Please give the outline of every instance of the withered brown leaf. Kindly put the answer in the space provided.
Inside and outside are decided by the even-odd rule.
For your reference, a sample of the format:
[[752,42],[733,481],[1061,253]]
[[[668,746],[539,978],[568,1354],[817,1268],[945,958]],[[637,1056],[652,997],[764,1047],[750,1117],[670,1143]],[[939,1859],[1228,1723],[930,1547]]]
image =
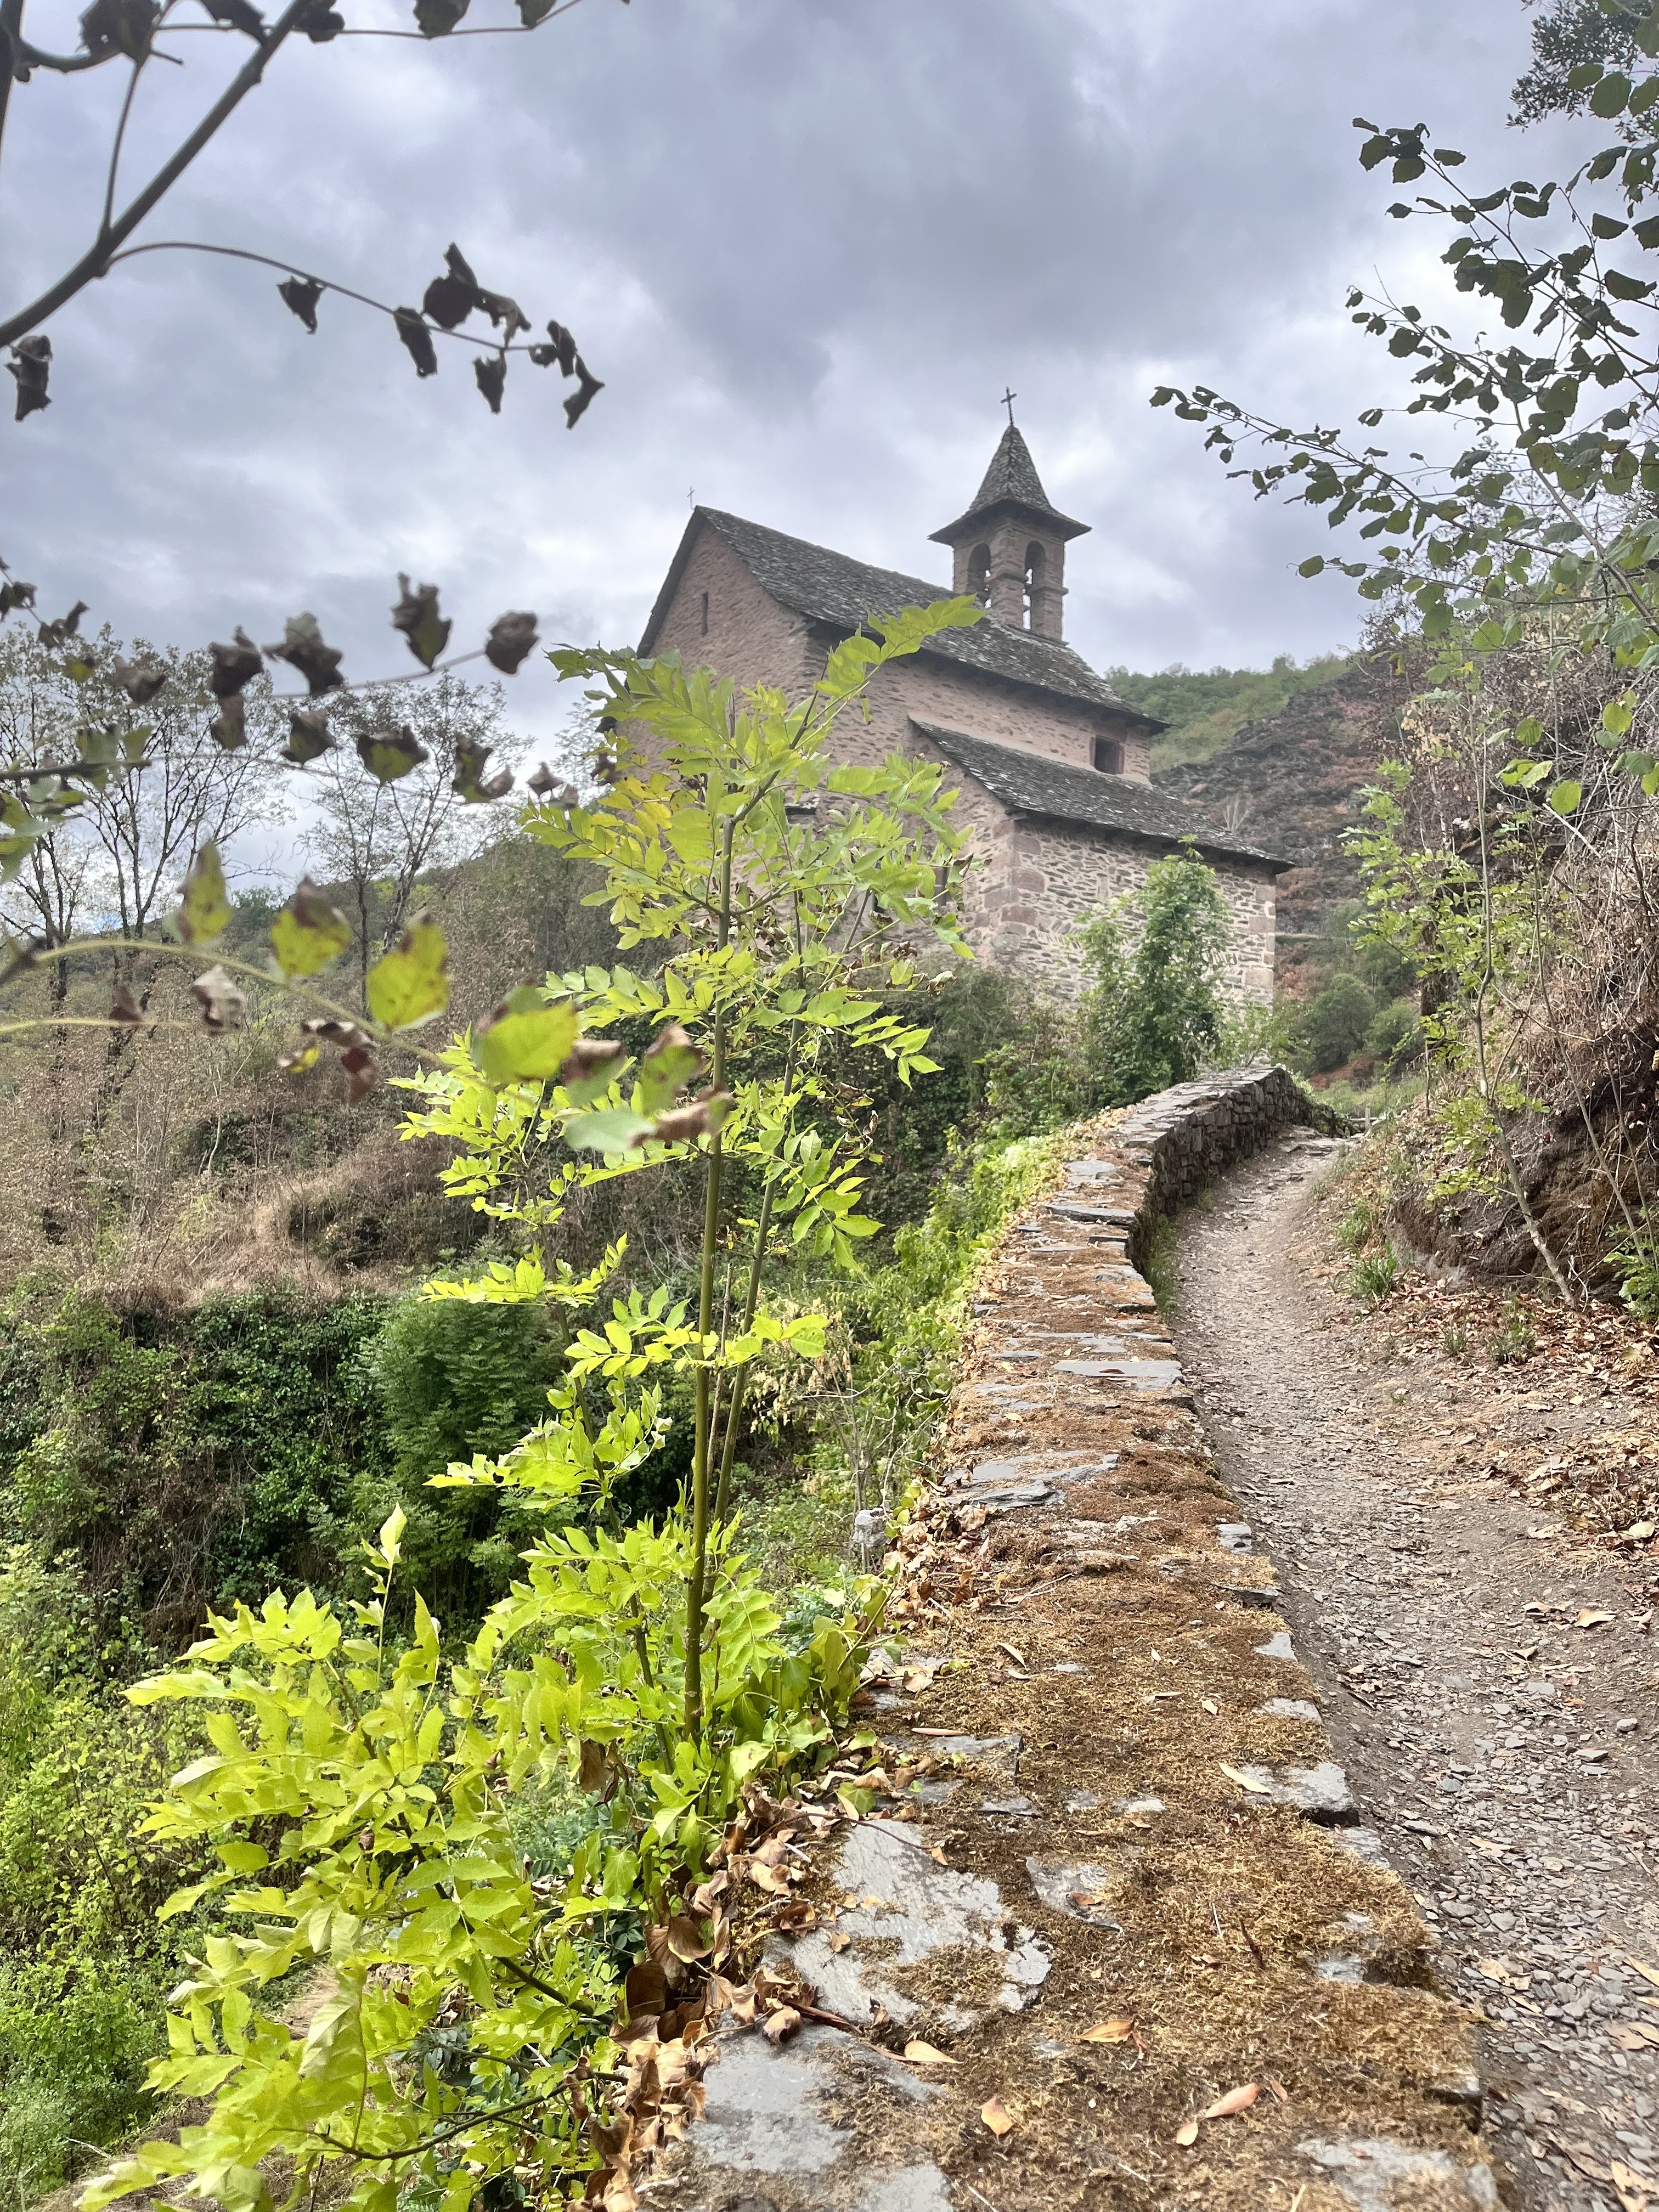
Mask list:
[[319,280],[290,276],[280,283],[276,288],[284,303],[311,334],[316,334],[318,328],[317,309],[324,288]]
[[398,337],[411,357],[418,375],[422,378],[437,374],[438,362],[430,328],[416,310],[400,306],[394,311],[394,323]]
[[216,698],[223,699],[239,694],[247,683],[262,671],[262,655],[240,626],[234,630],[233,643],[213,642],[210,647],[210,690]]
[[16,383],[15,420],[21,422],[31,413],[46,409],[51,403],[48,387],[52,350],[50,339],[44,334],[34,334],[20,338],[11,348],[11,359],[5,364]]
[[537,618],[532,612],[510,611],[497,619],[490,629],[483,649],[489,664],[502,673],[514,674],[538,641]]

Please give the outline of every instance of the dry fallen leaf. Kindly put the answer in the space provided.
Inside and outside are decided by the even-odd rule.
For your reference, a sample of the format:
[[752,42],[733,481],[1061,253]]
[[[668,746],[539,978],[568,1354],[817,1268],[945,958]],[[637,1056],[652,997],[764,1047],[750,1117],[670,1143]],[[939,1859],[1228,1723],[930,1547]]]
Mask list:
[[1087,2043],[1112,2044],[1127,2041],[1133,2033],[1134,2021],[1129,2017],[1114,2017],[1093,2026],[1084,2033],[1079,2039]]
[[1016,2125],[1014,2116],[1000,2098],[992,2097],[981,2108],[981,2117],[983,2123],[998,2138],[1005,2137]]
[[781,2045],[801,2024],[802,2014],[788,2006],[781,2006],[768,2015],[763,2024],[763,2033],[775,2045]]
[[850,1936],[841,1933],[833,1933],[827,1936],[826,1940],[828,1947],[832,1953],[838,1954],[847,1950],[849,1947],[852,1940]]
[[1240,2085],[1218,2100],[1200,2116],[1206,2121],[1238,2115],[1255,2102],[1260,2094],[1259,2085],[1252,2082]]
[[1607,1611],[1595,1608],[1586,1608],[1579,1613],[1573,1625],[1575,1628],[1583,1630],[1610,1622],[1614,1619],[1614,1614]]
[[1478,1960],[1476,1970],[1481,1976],[1496,1983],[1503,1984],[1509,1979],[1508,1970],[1499,1960],[1488,1958]]
[[1265,2085],[1275,2100],[1280,2103],[1288,2103],[1289,2100],[1288,2094],[1282,2082],[1275,2077],[1267,2077]]
[[1207,1698],[1200,1699],[1201,1709],[1212,1716],[1218,1716],[1219,1707],[1216,1701]]
[[1224,1761],[1219,1761],[1218,1765],[1222,1772],[1249,1793],[1271,1795],[1270,1785],[1251,1778],[1239,1770]]
[[1634,1970],[1651,1984],[1659,1988],[1659,1971],[1628,1954],[1626,1955],[1627,1962]]
[[1178,2147],[1189,2147],[1196,2142],[1199,2133],[1199,2121],[1195,2118],[1188,2118],[1177,2131],[1174,2139]]
[[1000,1641],[995,1648],[1002,1653],[1015,1665],[1023,1668],[1028,1664],[1024,1655],[1010,1644]]
[[958,2062],[925,2040],[914,2039],[905,2045],[903,2054],[905,2058],[913,2063],[923,2065],[954,2065]]

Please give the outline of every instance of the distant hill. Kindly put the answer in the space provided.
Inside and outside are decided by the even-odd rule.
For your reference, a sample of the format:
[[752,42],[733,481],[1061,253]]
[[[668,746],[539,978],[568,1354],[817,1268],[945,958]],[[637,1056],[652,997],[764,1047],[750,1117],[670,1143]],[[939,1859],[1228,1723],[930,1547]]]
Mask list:
[[1415,689],[1412,674],[1396,675],[1390,653],[1356,661],[1334,679],[1297,690],[1276,709],[1237,728],[1222,748],[1204,757],[1152,771],[1158,787],[1201,808],[1212,820],[1299,863],[1279,881],[1278,916],[1283,939],[1319,932],[1333,908],[1358,894],[1358,872],[1341,848],[1341,833],[1358,818],[1357,794],[1399,739],[1399,715]]
[[1109,680],[1128,703],[1170,725],[1153,746],[1152,772],[1212,757],[1247,723],[1277,714],[1297,693],[1330,683],[1352,665],[1352,656],[1328,654],[1300,665],[1291,655],[1278,656],[1268,671],[1215,668],[1201,672],[1177,664],[1150,676],[1118,667],[1107,672]]

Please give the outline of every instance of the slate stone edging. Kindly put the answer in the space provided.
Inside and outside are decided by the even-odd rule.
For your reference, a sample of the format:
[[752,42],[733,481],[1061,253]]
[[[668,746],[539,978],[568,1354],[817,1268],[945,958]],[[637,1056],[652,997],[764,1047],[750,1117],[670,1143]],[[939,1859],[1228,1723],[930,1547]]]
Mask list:
[[1155,1220],[1190,1203],[1213,1178],[1294,1125],[1305,1125],[1324,1135],[1350,1134],[1347,1120],[1308,1092],[1282,1065],[1254,1062],[1166,1090],[1133,1108],[1108,1139],[1109,1148],[1146,1175],[1147,1182],[1129,1225],[1128,1250],[1131,1263],[1144,1273]]
[[[1498,2200],[1482,2148],[1468,2027],[1424,1987],[1433,1940],[1400,1893],[1377,1889],[1381,1839],[1364,1827],[1280,1616],[1272,1568],[1217,1477],[1176,1355],[1139,1268],[1155,1223],[1230,1165],[1301,1127],[1334,1135],[1342,1126],[1277,1066],[1237,1068],[1152,1097],[1124,1116],[1082,1127],[1059,1182],[1013,1219],[979,1279],[976,1316],[940,1436],[946,1473],[901,1532],[894,1614],[912,1645],[869,1690],[895,1783],[876,1812],[817,1851],[814,1893],[830,1907],[815,1925],[769,1938],[767,1958],[810,1981],[824,2011],[872,2036],[811,2026],[777,2051],[756,2033],[721,2038],[704,2122],[668,2160],[665,2179],[690,2212],[1009,2212],[1089,2203],[1089,2158],[1116,2156],[1094,2130],[1121,2125],[1138,2179],[1157,2168],[1156,2201],[1189,2203],[1168,2095],[1131,2069],[1099,2104],[1066,2058],[1043,2141],[1016,2130],[988,2199],[969,2181],[992,2143],[978,2107],[986,2088],[1036,2081],[1075,2045],[1079,1972],[1103,1960],[1132,1983],[1144,1905],[1121,1878],[1166,1819],[1189,1840],[1210,1821],[1247,1887],[1321,1864],[1304,1961],[1261,1987],[1256,2029],[1266,2048],[1294,2046],[1303,2017],[1348,1986],[1396,1989],[1399,2008],[1368,2011],[1373,2098],[1356,2100],[1351,2064],[1322,2096],[1308,2077],[1281,2119],[1266,2100],[1249,2126],[1207,2130],[1188,2172],[1229,2204],[1261,2181],[1367,2212],[1492,2212]],[[1206,1959],[1142,1989],[1176,2044],[1204,2016]],[[1226,1672],[1212,1743],[1194,1765],[1187,1734],[1218,1667]],[[907,2067],[888,2044],[941,2036],[955,2048],[954,2068]],[[1182,2058],[1194,2109],[1232,2085]],[[1162,1655],[1117,1625],[1159,1620]],[[1075,1739],[1057,1717],[1082,1694],[1090,1720]],[[984,1554],[982,1542],[1005,1525],[1025,1550]],[[903,1764],[924,1750],[947,1762],[909,1781]],[[1001,1559],[1033,1561],[1005,1595]],[[1158,1663],[1158,1700],[1145,1696],[1145,1659]],[[963,1670],[944,1686],[944,1652]],[[1306,1842],[1288,1845],[1286,1812]]]

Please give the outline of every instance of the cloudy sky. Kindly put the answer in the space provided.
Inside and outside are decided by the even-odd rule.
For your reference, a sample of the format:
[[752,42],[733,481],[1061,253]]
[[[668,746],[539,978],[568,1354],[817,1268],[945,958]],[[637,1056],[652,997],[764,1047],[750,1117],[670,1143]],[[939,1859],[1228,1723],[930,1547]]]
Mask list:
[[[416,301],[453,237],[485,282],[570,325],[606,389],[574,434],[565,432],[557,374],[514,367],[499,420],[474,390],[466,347],[444,345],[441,374],[418,382],[386,319],[334,299],[313,338],[280,306],[270,273],[228,261],[158,253],[121,266],[54,319],[54,404],[21,426],[0,422],[0,551],[53,608],[82,596],[123,633],[196,643],[241,623],[263,640],[298,607],[315,609],[360,677],[408,665],[383,623],[398,568],[439,580],[465,634],[507,607],[536,606],[552,635],[635,639],[695,497],[894,567],[945,573],[927,532],[962,509],[1000,434],[1006,382],[1052,498],[1095,527],[1072,551],[1067,633],[1097,665],[1256,664],[1346,644],[1357,629],[1350,586],[1293,574],[1323,526],[1255,503],[1147,394],[1160,379],[1206,380],[1295,420],[1339,418],[1392,389],[1387,357],[1347,327],[1343,287],[1382,276],[1427,306],[1436,283],[1431,234],[1388,220],[1391,186],[1358,170],[1351,118],[1430,122],[1486,177],[1543,171],[1565,150],[1504,130],[1505,92],[1528,57],[1528,19],[1518,0],[584,0],[533,35],[295,44],[140,234],[252,246],[389,301]],[[19,88],[0,178],[0,296],[23,300],[81,250],[95,221],[119,72],[112,69]],[[139,182],[247,48],[208,33],[175,40],[189,66],[150,69],[130,135],[124,179]],[[514,704],[532,727],[557,720],[551,672],[536,664],[515,681]],[[79,0],[28,0],[31,34],[70,47]],[[337,0],[356,27],[404,25],[405,0]],[[514,21],[508,0],[474,0],[470,25]]]

